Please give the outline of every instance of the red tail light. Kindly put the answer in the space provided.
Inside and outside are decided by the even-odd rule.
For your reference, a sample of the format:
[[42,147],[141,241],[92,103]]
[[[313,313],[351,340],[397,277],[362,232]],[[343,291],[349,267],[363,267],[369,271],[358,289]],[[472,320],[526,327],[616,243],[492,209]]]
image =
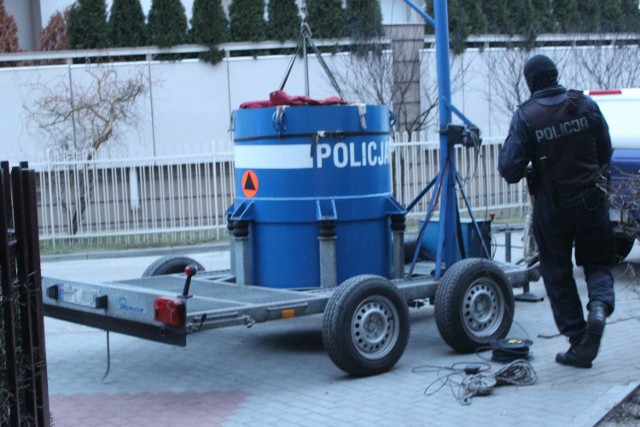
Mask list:
[[173,326],[180,326],[184,325],[186,316],[186,306],[182,300],[163,297],[159,297],[154,300],[154,320]]
[[588,92],[590,96],[597,95],[619,95],[623,92],[619,89],[615,89],[613,90],[592,90]]

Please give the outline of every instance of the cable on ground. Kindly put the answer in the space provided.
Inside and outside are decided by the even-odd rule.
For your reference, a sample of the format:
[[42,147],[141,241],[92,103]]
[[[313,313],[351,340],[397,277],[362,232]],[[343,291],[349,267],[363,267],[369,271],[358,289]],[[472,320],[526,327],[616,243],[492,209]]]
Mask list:
[[[425,396],[431,396],[448,385],[453,395],[461,405],[470,405],[473,396],[485,396],[491,394],[494,388],[498,386],[510,385],[523,386],[536,384],[537,376],[531,364],[527,360],[519,359],[511,362],[492,374],[490,371],[490,367],[487,363],[455,364],[450,367],[424,366],[415,368],[411,371],[415,373],[434,371],[438,373],[438,378],[426,387],[424,392]],[[446,375],[440,375],[445,371]]]

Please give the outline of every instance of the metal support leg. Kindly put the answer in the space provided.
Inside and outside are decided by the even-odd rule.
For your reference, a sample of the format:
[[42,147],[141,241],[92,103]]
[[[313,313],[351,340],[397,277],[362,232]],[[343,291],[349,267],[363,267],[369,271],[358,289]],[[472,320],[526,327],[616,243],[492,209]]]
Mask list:
[[234,225],[235,266],[236,272],[236,283],[240,285],[251,285],[251,277],[249,229],[248,230],[249,223],[245,221],[236,221]]
[[227,226],[230,242],[230,270],[232,275],[236,275],[236,265],[235,249],[236,249],[235,245],[234,226],[233,227],[234,222],[231,219],[229,214],[227,217]]
[[105,379],[106,379],[110,372],[111,359],[110,358],[110,337],[108,329],[106,332],[106,340],[107,360],[107,365],[106,370],[101,380],[104,384]]
[[539,280],[541,276],[539,269],[539,263],[535,263],[527,268],[528,274],[528,280],[524,286],[522,287],[523,291],[521,294],[514,295],[514,299],[517,301],[526,302],[540,302],[544,300],[544,297],[530,291],[530,282]]
[[337,272],[336,249],[336,238],[335,221],[320,221],[320,230],[318,239],[319,243],[320,281],[320,286],[323,288],[337,287]]
[[508,226],[505,230],[505,260],[507,263],[511,263],[511,230]]
[[[514,295],[514,299],[517,301],[526,302],[539,302],[544,300],[544,297],[538,295],[530,291],[530,285],[528,281],[523,287],[523,293]],[[507,263],[511,263],[511,251],[512,247],[511,238],[511,232],[512,228],[508,225],[505,230],[505,260]]]
[[392,215],[391,218],[392,242],[393,246],[393,253],[392,278],[397,279],[404,277],[404,232],[406,228],[406,223],[404,215]]

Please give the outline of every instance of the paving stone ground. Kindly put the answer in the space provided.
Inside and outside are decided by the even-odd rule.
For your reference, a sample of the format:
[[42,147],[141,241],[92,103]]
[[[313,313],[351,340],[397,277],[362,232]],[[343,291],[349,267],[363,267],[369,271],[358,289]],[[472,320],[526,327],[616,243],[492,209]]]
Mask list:
[[[508,336],[532,339],[531,362],[539,379],[534,386],[504,386],[495,388],[490,395],[473,397],[469,406],[461,405],[454,395],[459,389],[438,381],[454,363],[478,363],[489,359],[490,352],[466,355],[456,353],[439,337],[432,307],[411,309],[411,334],[406,352],[392,371],[374,377],[353,379],[335,367],[324,351],[321,338],[322,315],[255,324],[252,328],[232,327],[198,333],[189,337],[187,348],[178,348],[118,334],[110,334],[111,360],[109,375],[102,380],[107,368],[106,334],[102,331],[50,318],[45,319],[51,413],[56,427],[129,426],[376,426],[448,426],[452,425],[495,426],[592,426],[637,386],[640,378],[639,350],[640,282],[632,273],[640,261],[640,248],[635,247],[626,264],[616,267],[617,309],[608,321],[599,356],[592,369],[580,370],[559,365],[554,362],[555,354],[569,347],[564,338],[557,335],[547,300],[539,303],[516,302],[514,324]],[[131,256],[125,258],[43,261],[43,275],[103,281],[138,277],[157,256]],[[221,268],[229,261],[226,251],[208,251],[190,254],[208,269]],[[531,285],[533,293],[545,295],[541,280]],[[586,293],[580,270],[576,270],[581,292]],[[503,366],[490,361],[492,372]]]

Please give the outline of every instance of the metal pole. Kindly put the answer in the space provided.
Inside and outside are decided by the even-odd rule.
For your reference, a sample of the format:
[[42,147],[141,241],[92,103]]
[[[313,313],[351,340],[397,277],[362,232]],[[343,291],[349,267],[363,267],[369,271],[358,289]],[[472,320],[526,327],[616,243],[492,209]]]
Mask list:
[[310,95],[309,82],[309,69],[307,49],[308,38],[308,34],[305,34],[303,42],[303,55],[304,63],[305,85],[305,96],[309,97]]
[[13,226],[11,200],[11,188],[9,168],[9,163],[4,161],[0,163],[0,210],[0,295],[2,299],[2,322],[5,327],[0,329],[3,341],[6,360],[6,379],[9,397],[7,401],[3,402],[3,409],[9,410],[9,426],[16,427],[22,425],[21,414],[22,406],[19,400],[19,384],[17,351],[17,329],[15,311],[17,289],[15,285],[15,269],[11,267],[15,256],[15,236],[10,235],[9,230]]
[[450,266],[456,261],[458,249],[456,231],[457,206],[455,186],[455,153],[448,145],[447,127],[452,122],[452,114],[449,107],[451,100],[448,19],[447,4],[446,0],[434,0],[434,14],[436,25],[435,29],[436,37],[436,54],[438,78],[440,138],[440,161],[441,171],[444,164],[448,161],[451,166],[444,172],[441,198],[440,221],[440,235],[439,242],[442,238],[444,245],[438,247],[436,263],[437,277],[439,277],[439,270],[443,255],[446,267]]
[[[442,182],[442,188],[440,198],[439,234],[436,255],[435,275],[438,279],[442,273],[442,260],[447,268],[459,258],[456,230],[457,215],[455,157],[454,151],[448,147],[447,129],[452,120],[452,114],[450,106],[451,97],[449,51],[449,40],[447,0],[434,0],[434,18],[430,17],[411,0],[403,0],[429,23],[435,26],[436,44],[436,57],[438,78],[440,142],[440,166],[439,177]],[[450,167],[444,168],[448,162]]]
[[42,282],[39,244],[38,236],[37,202],[36,195],[35,172],[31,169],[27,169],[25,164],[25,169],[21,169],[21,185],[24,195],[22,208],[25,219],[25,234],[27,250],[27,258],[26,262],[28,277],[26,284],[28,293],[28,302],[30,306],[32,331],[33,351],[36,403],[37,401],[36,416],[39,426],[50,426],[50,414],[44,326],[44,312],[42,298]]
[[509,225],[508,224],[505,230],[505,261],[508,263],[512,262],[511,261],[511,229]]
[[151,62],[152,56],[149,54],[146,55],[147,65],[147,75],[149,87],[150,105],[151,131],[153,149],[154,165],[156,160],[157,154],[156,148],[155,125],[155,120],[153,94],[153,83],[151,75]]
[[74,96],[72,76],[71,70],[71,66],[73,61],[71,58],[67,60],[68,71],[69,89],[71,109],[71,115],[73,135],[74,153],[74,157],[77,150],[77,139],[76,130],[75,109]]
[[302,19],[301,30],[303,50],[304,69],[305,77],[305,96],[310,97],[309,80],[308,58],[307,51],[307,45],[310,41],[311,34],[310,33],[310,28],[307,23],[307,8],[306,1],[303,0],[301,5]]

